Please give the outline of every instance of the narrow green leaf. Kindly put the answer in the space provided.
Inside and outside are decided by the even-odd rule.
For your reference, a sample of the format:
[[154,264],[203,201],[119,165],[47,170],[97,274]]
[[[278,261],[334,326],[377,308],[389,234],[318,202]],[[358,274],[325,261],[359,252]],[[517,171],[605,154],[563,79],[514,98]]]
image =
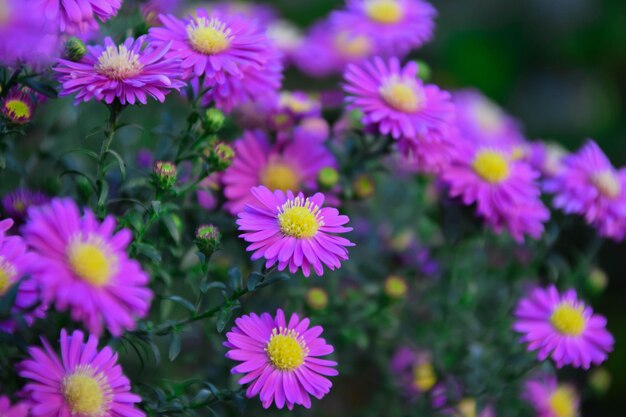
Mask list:
[[170,361],[174,361],[179,354],[181,350],[181,336],[179,332],[173,332],[171,335],[168,353],[168,357]]
[[182,297],[174,295],[170,296],[163,297],[163,300],[168,300],[178,304],[184,307],[191,312],[194,313],[196,312],[195,306],[189,301]]
[[108,150],[107,150],[106,154],[113,156],[116,160],[119,168],[122,179],[123,180],[125,179],[126,175],[126,165],[123,159],[116,151],[110,149]]

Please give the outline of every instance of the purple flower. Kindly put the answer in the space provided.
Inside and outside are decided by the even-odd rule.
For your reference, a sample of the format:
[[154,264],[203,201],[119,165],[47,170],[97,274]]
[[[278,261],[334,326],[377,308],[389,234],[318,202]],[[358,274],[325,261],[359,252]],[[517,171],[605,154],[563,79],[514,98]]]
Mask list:
[[0,112],[9,123],[16,124],[26,124],[32,119],[34,110],[34,105],[29,95],[21,91],[17,88],[12,88],[5,98],[0,101]]
[[398,143],[398,147],[402,158],[403,167],[407,169],[411,172],[434,173],[436,174],[448,167],[457,156],[459,135],[451,133],[455,130],[448,131],[430,131],[426,134],[418,134],[413,138],[402,137]]
[[343,227],[350,220],[347,216],[339,214],[336,208],[322,207],[325,197],[320,192],[307,199],[301,192],[296,196],[290,191],[284,192],[280,190],[272,192],[263,185],[250,190],[257,201],[246,205],[243,212],[239,213],[237,223],[243,239],[250,243],[246,251],[253,251],[252,261],[264,257],[268,268],[278,263],[278,270],[282,271],[288,267],[290,272],[295,273],[299,268],[307,278],[312,267],[318,276],[323,275],[323,265],[332,270],[340,267],[341,261],[349,259],[346,247],[355,246],[351,241],[335,235],[351,231],[352,227]]
[[31,207],[36,207],[48,203],[49,197],[41,192],[37,191],[33,191],[23,188],[19,188],[5,195],[2,200],[2,203],[5,213],[10,217],[17,220],[24,220],[26,216],[27,210]]
[[135,328],[137,318],[145,317],[148,312],[153,293],[148,287],[149,277],[141,268],[138,262],[127,257],[126,248],[132,239],[132,233],[126,229],[115,232],[116,222],[113,216],[107,216],[102,223],[98,222],[92,212],[86,209],[82,217],[76,204],[71,199],[54,199],[49,205],[31,208],[28,213],[29,218],[23,229],[23,234],[27,242],[39,257],[32,274],[42,289],[42,297],[45,303],[54,303],[59,311],[69,310],[73,320],[83,322],[90,332],[99,335],[105,327],[113,336],[119,336],[126,330]]
[[235,0],[227,0],[223,1],[220,1],[208,3],[207,10],[211,13],[216,13],[224,15],[238,15],[247,20],[256,20],[261,26],[267,26],[278,18],[276,10],[269,5]]
[[586,222],[597,229],[600,235],[619,241],[623,240],[626,235],[626,168],[615,169],[606,156],[594,141],[589,140],[578,152],[562,159],[562,169],[545,182],[545,190],[555,194],[553,205],[567,213],[584,216]]
[[523,334],[522,341],[527,342],[529,351],[538,350],[537,356],[539,360],[544,361],[550,354],[558,368],[567,365],[588,369],[592,363],[597,365],[606,360],[608,352],[612,351],[614,342],[613,336],[606,330],[606,319],[602,316],[593,314],[593,310],[578,299],[575,290],[569,290],[561,295],[553,285],[546,289],[536,288],[530,295],[519,302],[514,313],[517,320],[512,328],[516,331]]
[[421,352],[409,347],[399,347],[391,359],[390,369],[395,378],[397,385],[402,388],[406,395],[413,398],[421,393],[430,391],[436,384],[437,378],[429,352]]
[[283,310],[278,309],[275,318],[266,312],[259,316],[254,313],[237,318],[231,331],[227,333],[227,340],[224,344],[229,350],[226,354],[227,358],[242,362],[231,370],[233,374],[247,374],[239,380],[239,384],[251,383],[246,392],[248,398],[259,395],[264,408],[269,408],[274,402],[280,410],[286,405],[291,410],[296,405],[301,405],[307,408],[311,407],[310,395],[320,399],[329,392],[332,384],[326,377],[337,375],[336,362],[319,358],[333,352],[333,347],[320,337],[324,329],[320,326],[310,327],[309,318],[300,319],[294,312],[287,323]]
[[146,36],[141,36],[136,40],[129,38],[122,44],[117,47],[109,37],[105,39],[104,46],[88,47],[88,52],[80,62],[61,60],[55,71],[61,73],[60,80],[62,84],[61,96],[76,94],[76,103],[93,99],[111,104],[116,98],[123,104],[147,103],[147,97],[150,96],[163,103],[165,96],[173,89],[178,90],[186,84],[180,80],[180,64],[178,60],[163,58],[169,50],[169,45],[160,44],[158,45],[146,44]]
[[116,15],[122,4],[122,0],[26,0],[32,2],[31,7],[35,8],[44,14],[46,18],[53,22],[61,32],[72,35],[85,33],[91,30],[97,30],[98,26],[97,19],[103,22]]
[[580,412],[579,407],[579,397],[574,387],[568,384],[559,384],[554,376],[543,376],[545,377],[529,380],[525,383],[523,396],[534,409],[537,417],[578,417]]
[[454,119],[454,107],[450,99],[450,94],[431,84],[425,85],[417,77],[418,66],[413,61],[402,67],[396,57],[386,61],[379,57],[359,65],[349,65],[344,75],[346,82],[344,89],[347,93],[346,101],[349,109],[357,109],[365,113],[362,120],[366,127],[378,130],[381,134],[390,135],[395,139],[403,137],[414,138],[418,135],[425,135],[432,131],[446,132]]
[[25,402],[20,402],[12,405],[8,397],[3,395],[4,396],[0,396],[0,414],[4,417],[27,417],[30,405]]
[[483,146],[466,146],[458,152],[458,157],[453,164],[442,172],[442,178],[449,188],[450,197],[459,197],[465,206],[475,204],[478,216],[486,221],[498,234],[504,228],[519,242],[523,241],[525,234],[537,239],[542,235],[544,228],[543,223],[549,219],[550,213],[541,201],[539,187],[536,181],[539,175],[526,162],[514,160],[509,153],[500,149]]
[[326,167],[336,167],[337,164],[331,152],[320,142],[311,142],[308,137],[299,137],[283,145],[270,145],[267,137],[260,131],[250,132],[246,130],[242,139],[238,140],[235,145],[235,158],[231,166],[224,172],[222,180],[225,185],[224,193],[228,201],[225,206],[233,215],[242,211],[247,203],[256,201],[249,190],[253,187],[263,185],[271,190],[294,190],[313,191],[317,190],[317,176],[320,170]]
[[175,14],[181,5],[181,0],[149,0],[140,4],[140,10],[145,21],[152,26],[160,25],[159,15],[164,14]]
[[134,406],[142,400],[139,396],[131,393],[130,381],[124,376],[122,368],[117,362],[117,354],[108,346],[98,351],[98,339],[91,334],[84,342],[84,333],[75,330],[70,336],[64,328],[61,332],[60,343],[61,353],[60,357],[45,339],[42,339],[43,349],[32,346],[28,349],[30,357],[17,365],[19,375],[29,381],[23,389],[32,405],[30,409],[32,417],[89,416],[144,417],[145,413]]
[[378,54],[386,56],[403,56],[411,50],[418,48],[431,39],[434,31],[434,20],[437,14],[435,9],[427,2],[420,0],[348,0],[345,10],[335,12],[331,17],[333,23],[339,27],[349,28],[352,35],[367,35],[376,43],[376,50]]

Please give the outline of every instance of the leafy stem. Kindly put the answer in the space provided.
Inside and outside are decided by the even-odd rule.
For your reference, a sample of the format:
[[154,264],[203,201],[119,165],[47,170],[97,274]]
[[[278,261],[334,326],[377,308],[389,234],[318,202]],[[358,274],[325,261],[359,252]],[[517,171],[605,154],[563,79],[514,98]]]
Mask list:
[[106,170],[105,163],[118,126],[117,124],[120,112],[123,108],[121,104],[117,99],[111,104],[109,106],[109,117],[105,131],[105,137],[102,143],[99,155],[97,161],[96,186],[97,208],[98,217],[102,218],[106,213],[106,204],[108,193],[108,184],[105,179]]

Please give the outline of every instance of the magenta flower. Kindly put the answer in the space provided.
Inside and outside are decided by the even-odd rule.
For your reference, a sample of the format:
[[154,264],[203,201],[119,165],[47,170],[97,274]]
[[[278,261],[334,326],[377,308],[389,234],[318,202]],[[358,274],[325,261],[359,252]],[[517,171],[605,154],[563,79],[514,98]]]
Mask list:
[[243,212],[239,213],[237,222],[240,231],[244,232],[239,236],[250,243],[246,251],[253,251],[252,260],[264,257],[268,268],[278,263],[279,272],[287,268],[294,274],[299,268],[307,278],[312,267],[318,276],[323,275],[323,265],[332,270],[340,267],[341,260],[348,260],[348,252],[346,248],[355,244],[335,234],[350,232],[352,228],[343,226],[350,220],[346,215],[339,215],[338,209],[327,207],[322,208],[325,196],[319,192],[307,199],[301,192],[296,196],[290,191],[284,192],[280,190],[272,192],[263,185],[250,189],[256,201],[246,205]]
[[413,49],[418,48],[431,39],[434,31],[434,20],[436,16],[436,10],[427,2],[420,0],[348,0],[345,10],[335,12],[331,17],[333,23],[339,27],[348,28],[353,35],[366,35],[376,42],[376,49],[378,54],[388,56],[403,56]]
[[117,47],[109,37],[105,39],[104,46],[88,46],[88,52],[79,63],[60,59],[59,65],[53,69],[61,74],[60,79],[62,86],[61,96],[76,94],[75,99],[76,103],[93,99],[111,104],[116,98],[123,104],[147,103],[148,95],[161,102],[165,101],[165,96],[173,89],[178,90],[186,84],[180,78],[180,64],[178,60],[162,58],[169,49],[168,45],[150,45],[146,43],[146,36],[141,36],[136,40],[129,38],[122,44]]
[[409,172],[432,173],[436,174],[448,167],[457,156],[459,146],[458,142],[460,139],[454,129],[444,133],[437,131],[430,131],[426,134],[419,134],[412,138],[402,137],[398,143],[403,165]]
[[26,124],[32,119],[34,111],[34,105],[29,95],[16,88],[12,88],[5,98],[0,101],[0,112],[9,123],[16,124]]
[[28,208],[42,205],[49,202],[49,197],[38,191],[32,191],[25,188],[19,188],[7,194],[2,198],[2,203],[4,211],[7,215],[7,216],[17,220],[23,220],[26,216]]
[[477,215],[498,233],[505,229],[519,242],[523,241],[525,234],[537,239],[542,235],[544,228],[543,223],[549,219],[550,213],[541,201],[539,187],[536,181],[539,175],[526,162],[513,160],[509,152],[496,148],[467,146],[459,150],[456,160],[442,172],[442,178],[449,188],[450,197],[459,197],[465,205],[476,204]]
[[223,343],[230,350],[226,353],[226,357],[242,363],[234,367],[231,372],[235,374],[247,374],[239,380],[239,384],[251,383],[246,392],[248,398],[259,395],[264,408],[269,408],[274,402],[280,410],[286,405],[291,410],[296,405],[301,405],[307,408],[311,406],[310,395],[320,399],[329,392],[332,384],[325,376],[335,376],[339,373],[334,369],[336,362],[319,358],[333,352],[333,347],[320,337],[324,329],[320,326],[311,327],[308,317],[301,320],[294,312],[288,323],[282,310],[278,309],[274,319],[267,312],[259,316],[255,314],[245,315],[235,320],[235,325],[227,335],[227,342]]
[[18,364],[18,372],[21,377],[29,380],[23,390],[33,404],[30,408],[32,417],[57,417],[66,416],[89,417],[100,416],[123,417],[142,417],[146,415],[134,405],[142,400],[139,396],[131,393],[130,381],[124,376],[122,368],[117,362],[117,354],[108,346],[98,351],[98,339],[91,334],[85,342],[83,333],[75,330],[70,336],[63,328],[60,339],[61,356],[57,354],[46,340],[42,338],[43,348],[29,346],[30,358]]
[[525,384],[523,395],[524,399],[535,409],[537,417],[577,417],[580,415],[579,404],[579,397],[574,387],[568,384],[559,384],[554,376],[544,376],[543,378],[528,380]]
[[253,21],[245,19],[240,15],[224,15],[217,13],[211,14],[203,9],[198,9],[195,16],[184,20],[179,19],[172,15],[161,15],[160,20],[164,26],[151,28],[149,32],[151,42],[158,46],[163,47],[171,42],[172,46],[166,57],[182,60],[181,65],[186,79],[196,76],[205,75],[207,80],[214,80],[218,84],[224,84],[228,77],[242,78],[244,69],[251,67],[260,71],[268,61],[267,51],[272,45],[265,35]]
[[90,332],[100,336],[105,327],[115,336],[119,336],[126,330],[135,328],[137,319],[147,315],[153,294],[148,287],[149,277],[141,268],[138,262],[127,257],[126,249],[132,238],[131,232],[125,228],[115,233],[116,222],[113,216],[106,217],[102,223],[98,222],[92,212],[86,209],[82,217],[76,204],[71,199],[54,199],[48,206],[30,208],[29,218],[23,229],[25,240],[40,257],[32,276],[42,288],[42,297],[45,303],[54,303],[59,311],[69,310],[74,321],[82,321]]
[[11,405],[10,399],[6,396],[0,396],[0,415],[4,417],[27,417],[30,406],[26,402],[21,402]]
[[615,169],[606,156],[594,141],[589,140],[578,152],[562,159],[562,169],[551,178],[546,181],[545,187],[546,191],[556,194],[552,204],[566,213],[584,216],[586,222],[597,229],[600,235],[619,241],[623,240],[626,235],[626,168]]
[[425,85],[417,77],[418,66],[413,61],[401,67],[398,58],[392,58],[386,62],[379,57],[359,65],[349,65],[344,75],[346,82],[344,89],[348,95],[346,99],[348,109],[358,109],[364,113],[362,121],[366,126],[377,130],[384,135],[390,134],[395,140],[404,137],[413,138],[417,135],[426,135],[432,130],[444,132],[453,124],[454,114],[454,107],[450,99],[450,94],[431,84]]
[[276,10],[268,4],[264,4],[235,0],[221,0],[223,1],[212,2],[207,4],[207,9],[211,14],[216,13],[223,15],[238,15],[247,20],[257,20],[261,26],[266,26],[275,21],[278,17]]
[[145,2],[140,4],[139,8],[144,19],[148,24],[152,26],[160,24],[159,15],[164,14],[173,14],[177,12],[181,5],[181,0],[148,0]]
[[232,164],[224,173],[222,179],[225,186],[224,194],[228,200],[225,206],[233,215],[237,214],[243,210],[245,205],[256,201],[249,190],[253,187],[263,185],[271,190],[294,190],[313,191],[317,190],[317,176],[320,170],[326,167],[336,167],[337,164],[332,154],[321,142],[312,142],[306,137],[298,137],[283,145],[270,145],[268,138],[260,131],[245,131],[242,139],[238,140],[235,145],[235,152],[236,156]]
[[578,299],[575,290],[569,290],[561,295],[553,285],[546,289],[536,288],[530,295],[519,302],[514,313],[517,320],[512,328],[516,331],[523,334],[522,341],[527,342],[529,351],[538,350],[537,358],[543,362],[550,354],[558,368],[567,365],[588,369],[592,363],[597,365],[606,360],[608,352],[612,352],[614,341],[612,336],[606,329],[606,319],[602,316],[593,314],[593,310]]
[[[37,256],[27,250],[26,244],[20,236],[5,236],[5,234],[13,225],[13,219],[5,219],[0,222],[0,297],[8,293],[14,285],[18,285],[17,292],[11,312],[11,316],[15,317],[19,316],[30,327],[36,318],[41,318],[45,316],[45,306],[39,305],[40,300],[38,283],[27,275],[32,271],[33,264],[37,261]],[[11,333],[15,330],[17,323],[12,317],[0,322],[0,330]]]
[[72,35],[88,33],[91,30],[98,30],[98,20],[104,22],[116,15],[122,5],[122,0],[31,0],[31,7],[35,7],[43,13],[47,19],[53,22],[61,32]]
[[414,398],[420,394],[431,390],[437,382],[437,377],[432,362],[430,353],[419,351],[415,349],[404,346],[397,349],[391,360],[390,369],[398,386],[402,389],[407,396]]

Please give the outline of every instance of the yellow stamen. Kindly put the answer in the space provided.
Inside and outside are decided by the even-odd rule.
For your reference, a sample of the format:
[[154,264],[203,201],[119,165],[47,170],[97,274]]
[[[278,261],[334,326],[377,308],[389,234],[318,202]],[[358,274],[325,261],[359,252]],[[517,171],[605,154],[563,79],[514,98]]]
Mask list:
[[4,295],[9,289],[13,283],[13,279],[16,274],[15,268],[10,264],[6,262],[0,257],[0,296]]
[[353,35],[347,32],[341,32],[335,37],[334,42],[335,48],[342,54],[351,58],[359,58],[367,56],[371,52],[372,46],[370,39],[366,36],[362,35]]
[[275,162],[273,163],[269,163],[261,173],[261,183],[271,190],[280,190],[284,191],[289,190],[298,190],[300,182],[299,177],[293,168],[286,164],[279,162]]
[[273,329],[271,337],[265,348],[267,354],[270,361],[275,368],[284,371],[290,371],[296,369],[303,364],[308,352],[305,342],[296,331],[282,328],[277,329]]
[[121,80],[140,74],[143,68],[143,64],[139,60],[139,56],[132,51],[127,49],[123,44],[117,47],[113,46],[108,46],[105,51],[101,54],[95,67],[96,71],[110,79],[115,80]]
[[5,102],[5,111],[9,118],[14,121],[23,120],[27,120],[31,118],[31,110],[29,105],[24,101],[20,99],[14,98],[16,99],[10,99]]
[[560,386],[549,396],[549,407],[555,417],[575,417],[578,413],[577,406],[576,393],[571,387],[565,386]]
[[433,387],[437,381],[436,375],[433,367],[430,362],[424,362],[417,365],[413,368],[413,380],[414,384],[420,391],[425,392],[429,391]]
[[459,412],[462,417],[476,417],[476,400],[470,397],[461,400],[458,405],[457,408]]
[[403,17],[403,11],[402,7],[397,0],[367,0],[365,6],[365,10],[369,18],[379,23],[388,24],[393,24],[399,22]]
[[207,19],[203,17],[199,17],[188,24],[186,29],[189,41],[192,47],[199,52],[207,55],[211,55],[219,53],[225,50],[230,46],[230,42],[232,38],[231,33],[231,29],[226,26],[226,24],[215,18]]
[[551,325],[560,333],[569,336],[578,336],[585,330],[586,322],[583,313],[583,306],[576,307],[567,302],[564,302],[555,308],[550,318]]
[[278,220],[281,231],[285,236],[295,237],[300,239],[305,238],[309,238],[315,235],[320,227],[324,224],[323,219],[318,217],[320,208],[308,199],[303,199],[297,196],[295,199],[287,201],[279,210]]
[[419,86],[415,80],[402,79],[397,76],[392,76],[382,84],[379,90],[381,96],[385,102],[395,109],[407,113],[412,113],[422,109],[425,103],[425,98],[422,92],[418,90]]
[[493,184],[501,182],[507,179],[510,173],[509,163],[504,155],[497,151],[486,149],[478,151],[473,161],[472,166],[473,169],[480,177],[488,182]]
[[618,178],[615,173],[610,170],[606,170],[592,175],[591,180],[593,184],[597,189],[600,193],[607,197],[612,199],[618,197],[621,192],[621,185]]
[[117,266],[117,261],[114,256],[108,253],[108,250],[104,243],[96,239],[85,241],[78,239],[68,245],[67,256],[71,267],[75,274],[88,283],[97,287],[105,286],[110,280]]
[[81,415],[91,417],[99,417],[103,416],[107,413],[112,397],[112,393],[105,374],[94,375],[94,371],[89,367],[82,367],[67,376],[63,380],[63,395],[73,415]]

